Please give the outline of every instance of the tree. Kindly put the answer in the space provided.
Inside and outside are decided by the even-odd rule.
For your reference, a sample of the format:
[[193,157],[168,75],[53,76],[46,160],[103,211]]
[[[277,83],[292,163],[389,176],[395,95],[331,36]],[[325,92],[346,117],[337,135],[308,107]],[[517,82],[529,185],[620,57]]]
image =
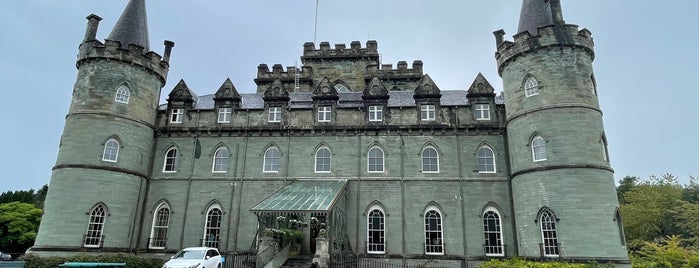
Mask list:
[[33,204],[20,202],[15,202],[0,204],[0,247],[3,251],[17,253],[23,252],[33,245],[42,215],[42,210],[38,208]]
[[616,190],[617,190],[617,194],[618,200],[621,205],[626,204],[626,202],[624,197],[626,194],[628,192],[635,187],[640,178],[633,176],[626,176],[621,180],[619,181],[619,185]]

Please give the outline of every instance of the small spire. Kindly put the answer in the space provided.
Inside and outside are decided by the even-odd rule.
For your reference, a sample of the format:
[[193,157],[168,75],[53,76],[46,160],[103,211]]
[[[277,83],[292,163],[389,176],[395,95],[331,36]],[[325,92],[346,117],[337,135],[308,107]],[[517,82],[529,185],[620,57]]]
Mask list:
[[520,33],[527,31],[532,35],[538,35],[538,28],[541,27],[556,24],[563,24],[563,23],[560,5],[560,0],[523,0],[520,16],[518,31]]
[[130,0],[124,11],[115,25],[112,31],[107,39],[117,41],[119,41],[124,48],[131,44],[144,47],[146,51],[150,51],[149,47],[148,30],[146,11],[145,0]]

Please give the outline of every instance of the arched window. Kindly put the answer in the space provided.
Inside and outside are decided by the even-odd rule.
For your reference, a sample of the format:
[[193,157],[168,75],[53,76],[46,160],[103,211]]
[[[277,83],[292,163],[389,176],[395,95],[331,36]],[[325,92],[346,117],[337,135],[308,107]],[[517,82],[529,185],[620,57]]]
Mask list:
[[432,146],[424,148],[421,154],[422,162],[422,172],[425,173],[438,173],[439,171],[439,155],[436,149]]
[[547,159],[546,147],[546,143],[544,139],[540,136],[537,135],[532,139],[531,144],[531,148],[534,162],[543,161]]
[[554,214],[546,209],[541,212],[540,218],[540,224],[542,236],[542,249],[545,257],[559,257],[559,249],[557,239],[556,222],[556,218]]
[[113,139],[110,139],[105,143],[102,160],[104,161],[111,162],[117,162],[119,149],[119,143],[116,139],[112,138]]
[[154,215],[152,226],[151,234],[149,244],[149,248],[156,249],[165,249],[167,242],[167,234],[169,222],[170,209],[167,203],[163,203],[158,206]]
[[212,168],[212,172],[219,173],[226,173],[229,167],[229,160],[230,156],[229,151],[226,147],[221,147],[216,150],[214,154],[214,158]]
[[369,215],[368,213],[367,218],[367,253],[372,254],[385,254],[385,215],[383,210],[379,206],[375,206],[370,209]]
[[167,151],[165,156],[163,168],[163,172],[177,172],[178,167],[179,163],[179,158],[178,149],[173,147],[174,148],[171,148]]
[[321,147],[316,151],[315,160],[315,172],[318,173],[329,173],[331,170],[331,152],[329,148],[325,147]]
[[479,173],[496,173],[495,164],[494,153],[492,149],[488,146],[483,146],[478,149],[476,156],[476,168]]
[[539,93],[539,88],[537,80],[533,77],[529,77],[527,78],[526,78],[524,86],[525,90],[525,97],[528,97],[536,95]]
[[626,246],[625,236],[623,226],[621,215],[619,210],[618,207],[615,213],[615,220],[617,224],[620,240],[622,246]]
[[103,204],[99,204],[93,208],[90,214],[87,231],[84,238],[84,247],[95,248],[100,248],[103,243],[103,230],[107,214],[106,209]]
[[124,103],[128,104],[130,96],[130,92],[129,88],[125,85],[122,85],[118,87],[116,91],[115,101],[117,102]]
[[601,142],[603,157],[604,161],[609,161],[609,158],[608,145],[606,137],[603,135],[600,141]]
[[484,231],[485,240],[484,243],[484,248],[486,256],[504,256],[504,251],[502,239],[502,235],[500,215],[496,209],[492,207],[488,207],[483,215]]
[[222,214],[221,207],[215,204],[208,209],[206,216],[205,228],[202,246],[207,247],[211,247],[218,248],[219,246],[221,228]]
[[273,173],[279,172],[280,160],[280,153],[277,147],[272,146],[267,149],[264,154],[263,165],[263,172],[275,172]]
[[435,207],[431,207],[426,211],[424,215],[425,225],[425,253],[428,255],[444,255],[443,244],[442,221],[442,217],[440,211]]
[[373,173],[380,173],[384,172],[384,152],[378,147],[374,147],[369,150],[367,157],[368,165],[368,172]]

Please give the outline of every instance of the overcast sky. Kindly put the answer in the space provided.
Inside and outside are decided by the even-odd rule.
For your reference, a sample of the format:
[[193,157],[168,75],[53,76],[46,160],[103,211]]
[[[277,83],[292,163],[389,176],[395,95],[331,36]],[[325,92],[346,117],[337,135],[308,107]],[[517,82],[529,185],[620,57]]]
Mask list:
[[[617,181],[627,175],[645,177],[671,172],[686,182],[690,176],[699,176],[699,113],[696,104],[699,99],[699,35],[694,31],[699,25],[699,1],[685,0],[667,2],[628,0],[562,0],[565,22],[590,29],[594,36],[596,56],[594,67],[611,159]],[[106,39],[128,0],[89,1],[85,0],[10,0],[0,3],[3,13],[0,17],[0,79],[4,99],[0,111],[5,118],[0,133],[0,191],[36,189],[49,182],[76,76],[75,60],[78,46],[84,35],[87,15],[93,13],[103,17],[97,39]],[[229,76],[241,94],[255,92],[256,67],[261,63],[292,66],[300,62],[303,42],[314,41],[315,0],[209,0],[205,1],[163,0],[147,2],[151,50],[163,55],[163,39],[175,41],[168,80],[161,94],[161,102],[180,79],[184,79],[192,90],[199,95],[213,94]],[[521,3],[517,0],[464,1],[385,0],[320,0],[316,44],[322,41],[348,44],[357,39],[364,47],[367,40],[377,40],[382,63],[395,65],[398,61],[423,60],[425,70],[442,90],[466,90],[478,73],[482,72],[499,93],[503,83],[496,70],[494,30],[505,29],[509,40],[516,31]]]

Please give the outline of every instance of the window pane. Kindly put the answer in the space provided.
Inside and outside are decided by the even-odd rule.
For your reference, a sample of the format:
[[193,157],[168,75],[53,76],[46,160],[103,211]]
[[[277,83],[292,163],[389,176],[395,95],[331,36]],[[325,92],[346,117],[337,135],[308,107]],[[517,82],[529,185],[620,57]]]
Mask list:
[[266,172],[277,172],[279,171],[280,159],[280,154],[277,148],[275,147],[270,147],[265,151],[264,160],[264,166],[263,171]]

